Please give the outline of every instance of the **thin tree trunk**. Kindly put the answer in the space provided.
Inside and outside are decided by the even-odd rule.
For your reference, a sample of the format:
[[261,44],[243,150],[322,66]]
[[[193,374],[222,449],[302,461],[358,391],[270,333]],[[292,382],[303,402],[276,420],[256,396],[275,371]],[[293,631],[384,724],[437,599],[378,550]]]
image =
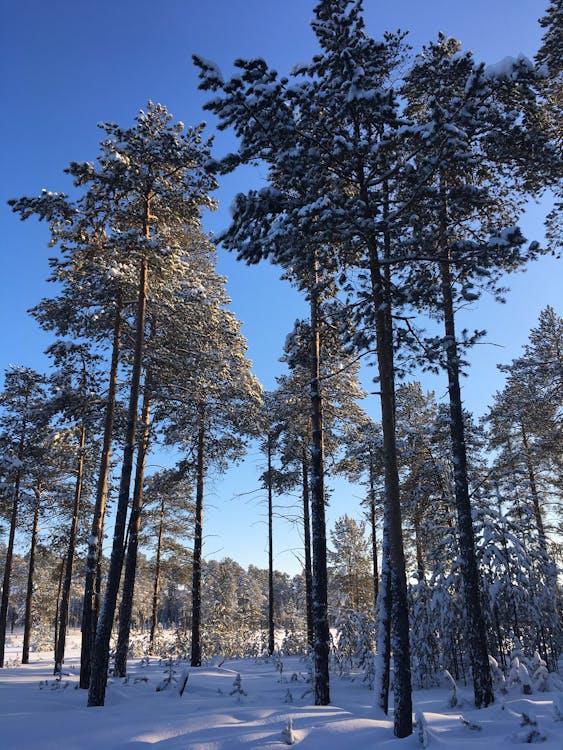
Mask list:
[[65,566],[65,558],[61,558],[56,598],[54,633],[53,651],[54,655],[56,652],[58,640],[59,620],[59,616],[61,596],[63,585]]
[[304,568],[305,580],[306,602],[307,638],[308,646],[313,650],[315,641],[313,606],[312,579],[311,546],[310,517],[309,508],[309,469],[307,457],[307,447],[303,444],[302,453],[302,489],[303,511],[304,545],[305,564]]
[[200,422],[198,434],[197,457],[196,500],[192,583],[192,632],[191,655],[191,667],[201,667],[201,583],[202,561],[203,517],[204,477],[205,412],[205,408],[202,404],[200,408]]
[[35,565],[40,509],[40,492],[36,492],[34,515],[32,529],[29,559],[28,577],[26,594],[22,659],[22,664],[29,664],[30,643],[32,626],[32,605]]
[[370,456],[369,475],[370,488],[369,491],[369,513],[371,533],[372,551],[373,590],[374,600],[374,610],[377,604],[379,588],[378,553],[376,531],[376,518],[375,495],[375,481],[373,460]]
[[[104,599],[97,626],[94,644],[88,700],[88,706],[97,706],[104,705],[109,657],[111,635],[124,556],[124,543],[135,443],[138,405],[144,344],[146,311],[148,263],[145,257],[141,261],[136,318],[135,347],[128,412],[127,427],[111,557]],[[148,236],[148,224],[144,235]]]
[[475,548],[475,542],[467,476],[467,463],[461,394],[459,380],[459,360],[457,348],[452,293],[452,282],[449,264],[446,260],[440,262],[441,287],[445,332],[445,342],[450,411],[450,427],[454,468],[455,491],[462,576],[465,606],[467,639],[473,675],[475,703],[477,708],[485,707],[494,701],[494,696],[488,658],[487,637],[480,596],[479,574]]
[[327,567],[326,521],[325,514],[324,467],[324,440],[323,409],[320,374],[320,332],[319,309],[318,276],[316,257],[313,264],[313,277],[310,292],[311,339],[311,414],[312,434],[311,457],[311,506],[312,540],[313,596],[313,608],[315,639],[314,656],[314,681],[315,705],[328,705],[330,701],[329,666],[330,635],[328,619]]
[[130,629],[132,613],[137,562],[138,543],[141,520],[144,475],[150,435],[150,377],[146,375],[141,418],[142,434],[138,450],[132,508],[129,525],[129,535],[124,578],[122,588],[122,598],[119,613],[119,622],[118,637],[115,655],[115,667],[116,675],[120,677],[126,677]]
[[275,649],[274,626],[274,582],[273,559],[273,503],[272,470],[272,445],[271,437],[268,435],[267,448],[267,462],[268,466],[267,470],[268,500],[268,562],[269,566],[268,571],[268,654],[271,656]]
[[[390,279],[383,274],[375,245],[369,248],[369,259],[372,295],[375,312],[375,320],[383,441],[386,517],[388,528],[388,540],[390,577],[392,644],[394,663],[394,735],[401,738],[412,734],[412,687],[411,680],[408,605],[405,561],[403,544],[399,481],[397,459],[395,423],[395,382],[393,340],[393,326],[391,314]],[[385,255],[390,255],[387,247]]]
[[160,586],[161,555],[163,534],[165,503],[163,494],[161,501],[160,518],[155,561],[155,575],[153,588],[152,607],[152,613],[151,626],[149,640],[149,652],[152,653],[154,648],[156,630],[158,619],[158,613]]
[[108,488],[117,384],[119,356],[121,345],[123,293],[120,289],[117,295],[114,321],[112,353],[109,375],[108,395],[105,410],[104,430],[93,520],[88,547],[85,577],[81,633],[82,631],[79,687],[83,689],[89,688],[93,643],[98,618],[101,576],[101,563],[105,513],[107,504]]
[[58,638],[56,644],[54,674],[61,674],[64,657],[71,591],[73,567],[78,527],[79,512],[82,492],[84,467],[84,452],[86,437],[86,426],[82,424],[80,432],[78,460],[73,507],[73,514],[69,537],[64,579],[59,616]]
[[539,538],[540,547],[547,559],[548,552],[544,525],[539,500],[536,478],[528,437],[523,422],[520,420],[520,428],[524,450],[524,455],[528,476],[534,514]]
[[[5,646],[7,622],[13,555],[19,500],[20,485],[22,476],[22,470],[18,467],[15,477],[8,543],[5,562],[3,582],[2,597],[0,605],[0,668],[4,668]],[[24,454],[25,436],[27,425],[24,419],[20,436],[17,455],[21,466]]]
[[382,541],[382,554],[381,577],[377,601],[377,651],[375,659],[375,678],[374,682],[375,704],[387,716],[389,708],[390,667],[391,645],[391,603],[392,599],[391,578],[389,555],[389,535],[388,506],[385,502],[384,511]]

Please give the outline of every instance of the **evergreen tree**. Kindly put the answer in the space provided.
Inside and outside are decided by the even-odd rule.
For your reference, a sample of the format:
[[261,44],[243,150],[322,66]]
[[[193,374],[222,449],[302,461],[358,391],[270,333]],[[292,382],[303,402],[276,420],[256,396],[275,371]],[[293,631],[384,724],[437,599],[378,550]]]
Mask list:
[[29,368],[21,367],[14,367],[6,371],[4,389],[0,397],[0,427],[5,448],[4,469],[9,488],[9,513],[10,523],[3,578],[2,597],[0,605],[0,669],[4,666],[5,643],[10,591],[12,564],[21,488],[30,461],[33,461],[33,446],[41,440],[48,419],[45,408],[45,377]]

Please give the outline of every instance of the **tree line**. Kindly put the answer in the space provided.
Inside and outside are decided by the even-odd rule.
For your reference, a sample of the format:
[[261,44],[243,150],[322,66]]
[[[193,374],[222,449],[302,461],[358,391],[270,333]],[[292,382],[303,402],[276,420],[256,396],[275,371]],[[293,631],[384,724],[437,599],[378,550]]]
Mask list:
[[[327,476],[341,472],[366,484],[366,520],[371,531],[370,594],[347,591],[343,611],[376,610],[373,687],[385,713],[393,682],[395,735],[412,733],[412,677],[425,683],[445,662],[471,674],[478,708],[495,700],[488,655],[504,657],[511,632],[553,663],[558,650],[557,584],[554,554],[546,527],[546,502],[559,496],[561,392],[561,319],[546,307],[522,357],[506,366],[507,382],[481,426],[463,410],[460,383],[468,350],[483,333],[458,330],[458,309],[487,291],[502,300],[504,277],[560,245],[561,2],[552,2],[541,22],[546,32],[535,64],[521,56],[487,67],[443,34],[414,55],[400,31],[376,40],[366,34],[360,1],[318,2],[312,24],[320,51],[283,78],[262,60],[236,60],[237,75],[226,81],[214,63],[194,57],[220,129],[231,128],[238,139],[237,151],[217,160],[200,126],[186,129],[161,106],[150,103],[129,129],[106,122],[97,162],[70,163],[74,194],[50,193],[11,201],[14,212],[47,221],[58,256],[50,261],[57,293],[31,310],[41,326],[56,335],[49,377],[19,367],[8,372],[2,400],[2,468],[9,525],[0,626],[6,632],[12,559],[20,502],[34,509],[28,569],[32,580],[39,513],[66,505],[65,555],[54,670],[62,665],[80,513],[91,518],[84,586],[80,683],[91,705],[103,705],[113,623],[119,621],[115,669],[125,673],[139,548],[147,509],[153,499],[152,545],[177,511],[191,517],[177,537],[191,536],[191,664],[201,665],[203,512],[206,475],[243,456],[248,439],[260,439],[267,467],[260,479],[267,494],[269,514],[268,651],[274,650],[273,504],[276,493],[300,488],[307,640],[313,652],[315,704],[329,703],[329,568],[343,563],[340,584],[355,572],[342,547],[330,563],[326,527]],[[290,332],[283,357],[289,371],[265,394],[251,372],[244,341],[215,266],[214,247],[201,228],[202,211],[214,208],[210,194],[221,175],[255,162],[267,167],[267,185],[235,197],[231,224],[218,241],[250,265],[269,258],[306,297],[311,313]],[[524,238],[517,224],[524,202],[549,190],[556,195],[545,248]],[[358,375],[360,358],[374,364],[381,417],[377,424],[365,415]],[[119,472],[112,549],[105,577],[101,550],[112,470]],[[146,455],[158,442],[177,447],[182,457],[174,468],[146,477]],[[416,368],[443,374],[449,390],[446,408],[409,379]],[[352,520],[345,516],[333,533],[346,536]],[[113,458],[117,445],[122,451],[121,465]]]

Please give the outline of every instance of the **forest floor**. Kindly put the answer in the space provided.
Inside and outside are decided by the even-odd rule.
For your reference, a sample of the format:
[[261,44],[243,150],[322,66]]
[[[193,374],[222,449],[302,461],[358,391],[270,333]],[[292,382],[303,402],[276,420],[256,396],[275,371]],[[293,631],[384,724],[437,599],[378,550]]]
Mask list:
[[[130,660],[128,680],[110,679],[104,708],[86,708],[86,692],[78,689],[78,641],[75,634],[61,681],[54,680],[52,654],[32,653],[30,665],[18,665],[22,648],[17,637],[10,639],[6,656],[8,666],[0,671],[0,747],[4,750],[137,750],[153,747],[163,750],[275,750],[293,743],[304,750],[373,750],[377,748],[440,748],[444,750],[499,750],[513,744],[540,743],[545,750],[563,750],[563,722],[557,714],[563,711],[563,693],[559,691],[524,695],[517,684],[505,695],[498,695],[495,705],[479,711],[472,707],[470,687],[458,687],[461,705],[450,708],[448,687],[414,691],[414,713],[423,715],[424,738],[416,726],[412,736],[399,740],[393,737],[392,716],[381,718],[373,707],[373,694],[361,680],[331,676],[331,706],[315,707],[306,681],[307,667],[298,657],[284,657],[282,673],[270,660],[239,659],[200,668],[176,665],[173,675],[159,658]],[[187,673],[188,678],[183,695],[179,695],[179,686]],[[172,683],[161,689],[168,676]],[[290,720],[293,728],[289,737],[287,729]],[[535,724],[525,723],[524,714]],[[237,690],[237,674],[241,691]]]

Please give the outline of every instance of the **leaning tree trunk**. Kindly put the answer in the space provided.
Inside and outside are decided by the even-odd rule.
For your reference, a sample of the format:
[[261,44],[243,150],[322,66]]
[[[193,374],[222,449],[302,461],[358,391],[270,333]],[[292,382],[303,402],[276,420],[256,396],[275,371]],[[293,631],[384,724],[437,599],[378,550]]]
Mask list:
[[116,301],[111,362],[110,366],[108,392],[105,413],[104,430],[93,520],[88,548],[85,576],[81,631],[82,635],[79,686],[83,689],[89,688],[93,644],[99,609],[102,547],[105,515],[108,493],[108,488],[117,385],[119,353],[121,346],[123,292],[119,290]]
[[70,600],[74,559],[78,527],[79,513],[82,491],[84,467],[84,454],[86,435],[86,426],[82,424],[80,432],[78,460],[73,507],[73,514],[69,537],[65,569],[65,576],[62,590],[61,603],[59,613],[59,620],[58,635],[56,643],[54,674],[61,674],[64,657]]
[[442,303],[445,331],[445,342],[450,410],[450,428],[454,469],[455,492],[460,553],[466,618],[466,634],[473,676],[475,704],[477,708],[485,707],[494,701],[494,696],[488,656],[487,637],[480,596],[479,573],[476,555],[472,515],[467,476],[467,462],[461,393],[459,379],[460,370],[456,339],[452,290],[452,282],[449,259],[444,259],[440,264]]
[[312,428],[311,461],[311,510],[312,532],[313,608],[315,640],[314,653],[314,693],[315,705],[328,705],[330,701],[329,662],[330,637],[328,618],[327,571],[327,556],[324,475],[324,436],[320,370],[320,335],[318,277],[317,263],[315,257],[313,268],[313,277],[310,291],[311,341],[311,424]]
[[157,623],[158,621],[158,613],[160,586],[161,555],[163,535],[165,503],[163,494],[161,501],[160,518],[156,552],[155,563],[155,573],[153,589],[152,604],[152,613],[151,626],[149,640],[149,652],[152,653],[154,648]]
[[34,515],[32,529],[29,559],[28,576],[25,607],[24,629],[22,655],[22,664],[29,664],[30,643],[32,626],[32,605],[34,582],[35,562],[38,534],[40,507],[40,492],[36,492]]
[[122,588],[122,598],[119,613],[119,622],[118,637],[115,655],[115,671],[117,676],[126,677],[131,618],[132,614],[137,561],[138,543],[141,520],[144,475],[150,435],[150,378],[146,375],[141,418],[142,433],[138,450],[135,477],[135,481],[132,506],[129,524],[129,535],[124,578]]
[[310,649],[314,648],[315,639],[314,632],[313,600],[312,587],[311,539],[309,504],[309,469],[307,457],[307,447],[304,445],[302,449],[302,490],[303,512],[304,546],[304,554],[305,558],[304,565],[306,604],[307,642]]
[[204,472],[205,420],[205,408],[202,404],[200,408],[200,420],[197,445],[197,465],[195,518],[192,587],[192,632],[191,655],[191,667],[201,667],[201,584],[202,562],[203,518]]
[[[403,546],[402,526],[395,426],[395,380],[390,288],[390,279],[382,271],[377,252],[377,247],[375,243],[368,247],[372,296],[375,312],[378,372],[379,376],[385,483],[385,513],[387,525],[390,575],[390,584],[391,594],[391,611],[392,645],[394,664],[394,735],[401,738],[412,734],[412,689],[411,680],[408,605],[405,558]],[[384,609],[383,616],[388,616]],[[389,253],[386,247],[387,258]]]
[[273,558],[273,513],[272,460],[272,449],[271,438],[268,434],[267,449],[267,462],[268,466],[267,471],[268,507],[268,608],[268,653],[271,657],[274,651],[275,647],[274,616],[274,581]]
[[[7,622],[13,555],[19,500],[20,485],[22,476],[22,469],[18,468],[15,477],[9,535],[5,563],[3,580],[2,597],[0,605],[0,668],[4,667],[5,646]],[[25,421],[23,422],[18,449],[18,458],[20,466],[23,459],[25,440],[25,434],[27,427]]]
[[[138,292],[136,319],[135,344],[123,461],[117,507],[112,550],[104,600],[97,626],[94,644],[88,700],[88,706],[97,706],[104,705],[109,659],[111,633],[112,629],[124,556],[124,545],[135,444],[136,428],[145,332],[148,264],[145,257],[141,263]],[[148,225],[144,234],[148,237]]]

